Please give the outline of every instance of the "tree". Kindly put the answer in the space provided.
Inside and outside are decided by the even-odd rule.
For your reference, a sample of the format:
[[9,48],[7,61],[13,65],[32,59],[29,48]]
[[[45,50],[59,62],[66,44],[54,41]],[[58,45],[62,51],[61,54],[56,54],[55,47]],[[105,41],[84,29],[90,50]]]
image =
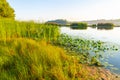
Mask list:
[[0,18],[7,18],[14,19],[15,15],[14,13],[14,9],[12,8],[11,7],[7,1],[5,0],[0,0]]

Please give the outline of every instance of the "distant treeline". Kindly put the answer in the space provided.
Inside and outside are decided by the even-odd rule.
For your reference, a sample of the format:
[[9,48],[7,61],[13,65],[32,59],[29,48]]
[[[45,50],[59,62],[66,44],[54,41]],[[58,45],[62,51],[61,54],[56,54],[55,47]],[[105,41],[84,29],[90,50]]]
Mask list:
[[[112,23],[99,23],[97,24],[89,25],[89,27],[91,27],[99,29],[113,29],[114,28],[114,24]],[[79,23],[71,23],[70,26],[72,29],[87,29],[88,25],[89,24],[81,22]]]

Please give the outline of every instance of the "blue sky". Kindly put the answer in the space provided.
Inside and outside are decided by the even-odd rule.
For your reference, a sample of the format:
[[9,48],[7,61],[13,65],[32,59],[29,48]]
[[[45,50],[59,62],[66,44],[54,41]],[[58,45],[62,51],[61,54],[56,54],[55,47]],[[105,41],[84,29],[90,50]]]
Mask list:
[[7,0],[11,6],[15,9],[16,19],[21,20],[35,20],[44,21],[58,19],[66,19],[70,21],[74,21],[89,20],[106,19],[119,19],[120,17],[120,0]]

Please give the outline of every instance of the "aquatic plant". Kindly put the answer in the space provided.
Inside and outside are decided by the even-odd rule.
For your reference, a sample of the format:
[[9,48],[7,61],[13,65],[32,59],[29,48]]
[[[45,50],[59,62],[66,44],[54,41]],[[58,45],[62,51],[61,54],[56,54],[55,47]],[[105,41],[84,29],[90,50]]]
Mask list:
[[102,56],[104,52],[105,52],[112,49],[113,50],[118,50],[114,47],[115,48],[111,47],[113,46],[105,45],[105,43],[100,41],[88,40],[80,38],[72,38],[72,37],[65,34],[61,34],[61,35],[58,39],[58,40],[53,44],[58,45],[62,47],[70,53],[70,52],[72,53],[74,52],[80,59],[80,63],[86,63],[92,65],[92,64],[95,65],[101,66],[101,64],[99,60],[100,58],[104,58]]

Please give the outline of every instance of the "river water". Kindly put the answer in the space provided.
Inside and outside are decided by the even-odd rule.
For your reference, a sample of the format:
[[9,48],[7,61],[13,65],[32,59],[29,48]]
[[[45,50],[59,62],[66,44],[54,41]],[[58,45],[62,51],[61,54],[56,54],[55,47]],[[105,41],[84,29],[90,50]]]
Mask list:
[[[72,29],[68,27],[64,27],[66,26],[60,28],[62,34],[63,33],[64,33],[74,37],[80,37],[91,40],[98,40],[109,43],[116,45],[120,50],[120,27],[115,27],[114,29],[108,30],[99,30],[95,28],[88,27],[87,29],[83,30],[78,30]],[[107,57],[107,58],[105,62],[107,61],[108,63],[112,65],[112,68],[111,66],[105,67],[108,69],[115,73],[116,73],[120,74],[120,51],[119,51],[112,53],[111,51],[112,55],[111,57],[111,55]]]

